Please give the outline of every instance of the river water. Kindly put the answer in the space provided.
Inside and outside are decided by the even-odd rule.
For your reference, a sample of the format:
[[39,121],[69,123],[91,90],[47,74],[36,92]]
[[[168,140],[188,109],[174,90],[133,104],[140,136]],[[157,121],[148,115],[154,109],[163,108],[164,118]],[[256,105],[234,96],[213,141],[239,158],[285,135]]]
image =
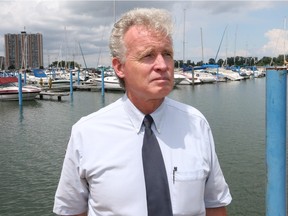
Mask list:
[[[57,101],[57,98],[31,101],[24,101],[21,109],[17,102],[0,102],[0,120],[1,124],[0,137],[0,174],[1,178],[0,191],[0,216],[52,216],[53,200],[59,177],[66,146],[69,138],[71,126],[81,117],[97,110],[113,102],[122,96],[123,92],[106,92],[103,98],[100,92],[75,91],[73,96],[62,97],[62,101]],[[265,215],[266,178],[265,153],[265,78],[240,81],[190,86],[179,86],[171,92],[170,97],[198,108],[207,117],[213,132],[218,156],[234,200],[228,208],[229,216],[261,216]]]

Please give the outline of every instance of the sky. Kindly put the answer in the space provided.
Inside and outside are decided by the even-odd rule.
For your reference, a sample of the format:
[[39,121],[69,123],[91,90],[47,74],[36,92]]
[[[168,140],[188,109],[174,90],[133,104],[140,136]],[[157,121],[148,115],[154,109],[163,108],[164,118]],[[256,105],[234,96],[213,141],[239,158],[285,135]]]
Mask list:
[[171,12],[174,23],[174,59],[195,62],[203,61],[208,62],[210,58],[223,59],[236,56],[263,58],[265,56],[274,57],[288,53],[288,33],[285,22],[288,15],[288,1],[271,1],[267,0],[257,1],[252,0],[234,1],[219,1],[215,0],[209,1],[182,1],[178,0],[168,1],[153,1],[149,0],[141,1],[125,1],[119,0],[109,1],[78,1],[72,0],[68,1],[56,0],[26,0],[6,1],[0,0],[0,56],[5,56],[4,35],[8,33],[19,34],[24,30],[29,34],[41,33],[43,37],[43,45],[44,67],[55,61],[75,61],[85,67],[96,67],[100,65],[109,66],[111,61],[108,45],[109,36],[114,22],[119,19],[122,14],[135,7],[162,8]]

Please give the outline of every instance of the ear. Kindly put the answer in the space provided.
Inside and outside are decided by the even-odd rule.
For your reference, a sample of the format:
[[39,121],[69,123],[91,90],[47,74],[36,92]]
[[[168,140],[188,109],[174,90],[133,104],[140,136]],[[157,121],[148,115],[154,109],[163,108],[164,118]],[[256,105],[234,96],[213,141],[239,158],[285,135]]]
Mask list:
[[112,60],[112,65],[117,76],[121,78],[124,78],[125,76],[125,74],[123,68],[124,65],[121,63],[119,59],[114,57]]

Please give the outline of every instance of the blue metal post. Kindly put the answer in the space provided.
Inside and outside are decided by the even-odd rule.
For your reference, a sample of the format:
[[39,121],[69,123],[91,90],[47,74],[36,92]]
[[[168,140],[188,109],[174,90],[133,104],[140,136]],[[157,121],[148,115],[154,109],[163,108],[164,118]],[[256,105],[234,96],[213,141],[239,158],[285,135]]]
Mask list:
[[104,67],[102,67],[101,72],[101,95],[104,96],[105,94],[104,78]]
[[286,110],[287,68],[267,68],[266,73],[266,154],[267,176],[266,206],[266,216],[286,216]]
[[22,96],[22,75],[20,72],[18,75],[18,95],[19,105],[22,106],[22,99],[23,101]]
[[26,71],[24,71],[24,85],[28,84],[27,83],[27,78]]
[[80,68],[78,71],[78,75],[77,84],[80,85]]
[[191,70],[192,76],[192,84],[194,87],[195,82],[194,84],[195,78],[194,74],[195,76],[194,69],[194,68],[193,66]]
[[70,93],[71,99],[73,96],[73,77],[72,70],[70,70]]

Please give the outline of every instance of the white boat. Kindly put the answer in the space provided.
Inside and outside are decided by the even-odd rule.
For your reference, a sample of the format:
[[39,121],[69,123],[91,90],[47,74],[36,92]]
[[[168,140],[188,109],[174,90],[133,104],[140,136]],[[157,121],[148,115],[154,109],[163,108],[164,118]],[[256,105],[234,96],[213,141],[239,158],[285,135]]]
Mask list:
[[226,77],[228,77],[226,78],[232,81],[239,81],[244,79],[243,75],[242,77],[238,72],[229,71],[231,70],[220,69],[219,72],[219,74],[221,74]]
[[[6,101],[19,100],[19,95],[18,78],[16,77],[0,77],[0,101]],[[33,100],[38,96],[41,91],[41,89],[37,87],[28,85],[26,86],[22,86],[22,100]]]
[[202,83],[200,79],[197,77],[195,75],[193,79],[192,74],[192,73],[183,72],[182,75],[186,78],[182,80],[178,85],[193,85],[200,84]]
[[[43,89],[44,90],[63,91],[69,91],[70,89],[70,80],[60,76],[61,75],[56,75],[56,72],[54,75],[50,73],[48,76],[45,71],[40,69],[34,69],[33,71],[33,75],[31,75],[31,74],[27,76],[27,81],[28,83],[32,83],[38,87]],[[74,79],[72,82],[74,83]]]
[[174,86],[178,85],[179,84],[184,80],[187,78],[182,74],[175,72],[174,75]]
[[[103,78],[104,84],[104,89],[109,90],[124,91],[124,90],[120,85],[120,83],[117,77],[115,76],[107,76]],[[99,78],[95,78],[96,85],[98,86],[102,86],[102,79],[101,77]]]
[[254,72],[253,70],[253,74],[254,78],[256,78],[265,77],[265,75],[264,71],[259,70],[255,70]]
[[205,84],[203,83],[212,83],[216,82],[216,77],[210,73],[208,72],[204,72],[200,71],[200,72],[195,71],[194,74],[194,76],[198,78],[201,82],[201,83]]

